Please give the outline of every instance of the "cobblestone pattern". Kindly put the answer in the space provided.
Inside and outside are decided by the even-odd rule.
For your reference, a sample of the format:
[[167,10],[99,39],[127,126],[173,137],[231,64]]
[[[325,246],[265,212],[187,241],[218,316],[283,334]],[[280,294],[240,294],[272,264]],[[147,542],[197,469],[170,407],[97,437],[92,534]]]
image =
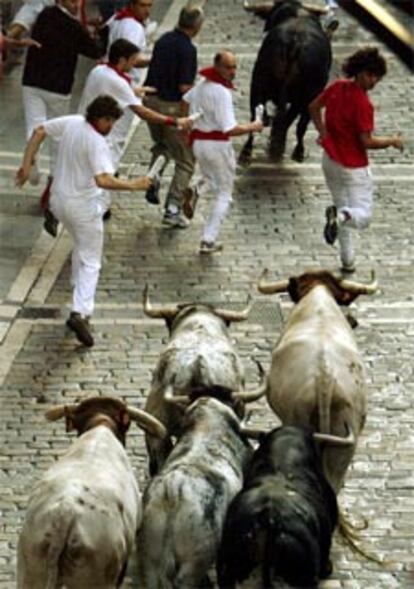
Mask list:
[[[13,588],[17,537],[32,484],[70,443],[62,422],[46,426],[43,417],[45,403],[71,401],[93,394],[115,394],[142,407],[158,355],[168,338],[163,322],[144,320],[138,310],[136,320],[116,319],[127,303],[139,303],[144,282],[149,282],[154,301],[209,300],[242,304],[264,265],[281,278],[309,266],[337,267],[337,252],[322,242],[323,209],[330,200],[319,168],[320,152],[315,143],[316,133],[310,128],[306,140],[308,158],[303,166],[292,164],[288,158],[277,167],[265,162],[265,137],[257,140],[256,163],[248,170],[239,170],[233,209],[223,228],[224,254],[205,261],[196,254],[206,205],[202,202],[190,229],[181,232],[161,229],[161,211],[147,204],[141,194],[115,197],[113,218],[107,227],[104,265],[98,291],[98,304],[114,304],[114,308],[101,313],[95,323],[96,346],[90,351],[80,350],[59,319],[38,319],[12,368],[2,394],[1,424],[3,439],[0,547],[0,589]],[[377,202],[373,223],[358,241],[358,278],[366,278],[373,266],[384,291],[370,299],[361,298],[354,304],[360,324],[356,336],[368,370],[368,420],[340,500],[354,518],[366,517],[371,525],[362,534],[366,546],[377,555],[392,561],[386,568],[361,560],[336,542],[333,550],[334,572],[331,579],[319,585],[324,589],[408,589],[414,586],[413,542],[414,538],[414,377],[413,373],[414,323],[411,269],[413,255],[412,222],[414,207],[410,199],[413,176],[411,144],[403,155],[391,150],[371,155],[377,177]],[[199,40],[200,60],[203,66],[220,47],[232,48],[241,56],[236,101],[239,121],[247,120],[248,80],[261,34],[261,22],[243,12],[240,1],[209,0],[206,8],[207,20]],[[377,106],[377,126],[382,134],[399,128],[413,138],[413,79],[386,50],[390,72],[371,96]],[[249,385],[258,381],[253,358],[259,358],[267,369],[279,329],[277,321],[262,322],[257,318],[230,328],[243,358]],[[355,47],[376,40],[344,15],[333,47],[337,63]],[[146,477],[146,459],[142,434],[132,427],[127,447],[142,487]],[[141,161],[144,170],[149,158],[147,129],[141,124],[125,161]],[[70,299],[67,265],[48,299],[47,305],[63,305]],[[251,422],[271,426],[278,422],[263,402],[255,406]],[[284,295],[280,299],[284,316],[289,310]],[[133,566],[124,587],[133,586]],[[254,293],[258,301],[265,299]]]

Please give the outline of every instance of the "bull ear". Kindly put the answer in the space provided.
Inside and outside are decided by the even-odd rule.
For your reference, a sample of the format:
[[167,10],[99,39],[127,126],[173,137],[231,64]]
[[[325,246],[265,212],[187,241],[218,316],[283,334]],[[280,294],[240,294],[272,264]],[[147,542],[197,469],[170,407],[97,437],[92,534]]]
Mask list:
[[122,411],[120,420],[122,424],[122,425],[126,427],[130,425],[131,419],[129,414],[128,411]]

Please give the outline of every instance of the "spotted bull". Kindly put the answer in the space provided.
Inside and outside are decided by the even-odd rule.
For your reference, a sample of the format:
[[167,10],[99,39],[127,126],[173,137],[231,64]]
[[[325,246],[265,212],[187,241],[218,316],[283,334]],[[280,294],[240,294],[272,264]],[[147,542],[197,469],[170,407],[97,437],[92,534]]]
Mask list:
[[153,478],[144,495],[144,511],[143,522],[137,540],[139,567],[139,586],[143,589],[195,589],[211,587],[207,575],[209,567],[214,564],[228,505],[242,486],[243,472],[252,453],[250,445],[244,438],[231,391],[218,386],[195,389],[189,400],[187,396],[167,396],[170,402],[178,403],[183,416],[181,430],[177,442],[158,475]]
[[332,535],[338,520],[338,508],[335,494],[323,474],[318,446],[309,429],[283,426],[260,436],[260,445],[255,452],[247,473],[243,488],[230,505],[225,522],[217,563],[218,582],[220,589],[231,589],[248,587],[252,589],[291,587],[316,588],[319,579],[327,577],[332,569],[329,558]]
[[[150,304],[147,289],[144,293],[144,310],[147,315],[154,318],[162,318],[166,321],[170,334],[169,342],[161,354],[154,372],[152,384],[145,409],[162,422],[172,436],[178,435],[181,427],[182,413],[177,407],[165,400],[166,391],[173,387],[175,394],[182,395],[188,394],[195,387],[211,387],[217,385],[233,391],[243,391],[245,382],[242,363],[228,333],[228,326],[231,322],[247,320],[250,305],[240,312],[215,308],[202,304],[175,305],[154,307]],[[146,439],[150,462],[150,473],[155,474],[163,464],[172,447],[171,438],[159,440],[147,435]],[[238,397],[241,402],[260,396],[261,388],[257,391],[240,392]]]
[[334,436],[330,444],[325,444],[323,452],[323,463],[326,476],[335,491],[339,492],[356,447],[357,439],[364,425],[366,414],[366,381],[363,363],[354,338],[352,330],[338,305],[349,305],[358,295],[374,293],[378,287],[374,277],[370,284],[363,284],[348,280],[336,278],[328,271],[314,271],[296,277],[271,283],[266,281],[266,274],[259,280],[259,291],[266,294],[288,291],[295,304],[281,336],[273,352],[268,380],[267,396],[269,404],[285,425],[297,425],[308,426],[319,432]]
[[[252,121],[254,119],[256,107],[260,104],[266,105],[269,100],[276,106],[276,114],[273,119],[269,147],[269,156],[277,162],[284,154],[287,132],[291,124],[299,116],[296,132],[297,142],[291,157],[300,162],[304,160],[304,146],[303,139],[310,120],[308,105],[322,90],[327,83],[331,64],[331,52],[330,39],[320,22],[321,11],[295,0],[279,0],[266,15],[267,20],[265,30],[269,30],[262,43],[252,73],[250,92],[250,104]],[[246,163],[250,161],[253,148],[253,136],[251,133],[240,154],[240,160]],[[254,6],[248,8],[254,10]]]
[[141,495],[124,446],[126,433],[132,420],[154,436],[165,436],[165,428],[154,418],[143,411],[129,407],[117,398],[89,398],[79,404],[54,407],[45,414],[52,421],[65,417],[67,430],[76,430],[79,436],[64,455],[49,469],[35,486],[30,498],[26,515],[18,546],[17,589],[113,589],[120,587],[128,558],[142,514]]

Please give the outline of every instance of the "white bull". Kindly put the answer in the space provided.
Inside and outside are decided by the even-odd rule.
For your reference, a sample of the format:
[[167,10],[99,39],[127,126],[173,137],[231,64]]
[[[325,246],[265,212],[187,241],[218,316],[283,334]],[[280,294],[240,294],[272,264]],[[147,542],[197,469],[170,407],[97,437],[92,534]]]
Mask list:
[[[160,306],[155,308],[150,305],[147,288],[144,293],[144,311],[149,317],[165,319],[170,332],[170,339],[166,347],[162,352],[154,372],[152,384],[145,409],[165,425],[170,435],[179,435],[182,418],[182,412],[175,406],[165,400],[166,391],[172,387],[175,395],[190,395],[191,391],[198,387],[210,387],[217,385],[233,391],[243,391],[245,382],[243,366],[235,347],[230,338],[227,327],[230,322],[246,320],[250,309],[249,305],[242,311],[238,312],[214,308],[207,305],[197,304]],[[171,438],[158,440],[147,434],[146,439],[150,462],[150,471],[153,475],[159,470],[172,448]],[[239,393],[238,397],[239,401],[248,401],[259,397],[263,391],[260,387],[258,391]]]
[[120,400],[112,398],[91,398],[77,405],[58,406],[49,410],[46,415],[50,421],[65,417],[68,431],[75,429],[80,435],[63,456],[50,468],[36,485],[31,495],[18,547],[17,580],[17,589],[113,589],[120,586],[138,526],[142,518],[141,495],[124,446],[126,433],[132,418],[145,430],[156,436],[164,436],[166,432],[162,424],[143,411],[128,407]]
[[355,450],[358,436],[364,425],[366,414],[365,377],[364,367],[350,326],[338,305],[348,305],[360,294],[373,293],[378,288],[374,279],[369,285],[338,279],[326,271],[307,272],[299,277],[272,283],[266,282],[264,274],[259,283],[259,291],[266,294],[288,291],[296,305],[292,311],[278,343],[273,351],[268,381],[267,397],[270,405],[284,425],[295,425],[310,426],[317,432],[336,436],[330,443],[326,443],[323,450],[323,461],[325,474],[336,492],[342,487],[345,475]]
[[[181,433],[176,444],[158,475],[153,478],[144,495],[144,513],[142,525],[137,538],[139,582],[140,589],[194,589],[212,587],[207,578],[208,570],[214,563],[228,506],[242,486],[244,470],[252,453],[251,448],[242,435],[242,428],[239,420],[232,408],[233,402],[229,391],[214,386],[214,390],[203,391],[205,395],[191,403],[184,414]],[[172,401],[188,402],[187,397],[172,397]],[[210,397],[214,393],[218,398]]]

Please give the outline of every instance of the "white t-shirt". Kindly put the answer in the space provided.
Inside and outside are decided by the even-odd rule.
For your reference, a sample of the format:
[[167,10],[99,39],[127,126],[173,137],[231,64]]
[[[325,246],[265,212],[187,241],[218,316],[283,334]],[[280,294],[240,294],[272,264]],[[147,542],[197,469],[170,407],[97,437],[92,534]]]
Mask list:
[[[145,50],[147,45],[146,40],[146,33],[145,26],[132,17],[116,20],[114,15],[108,22],[109,32],[108,45],[108,49],[114,41],[121,38],[125,39],[136,45],[142,53]],[[142,68],[132,68],[131,75],[136,83],[139,84],[143,76],[143,72]]]
[[27,31],[30,31],[36,20],[41,11],[46,7],[55,5],[55,0],[25,0],[23,4],[14,17],[12,24],[19,24],[23,26]]
[[108,47],[116,40],[122,38],[127,40],[134,44],[143,52],[146,47],[146,38],[144,25],[137,21],[136,19],[129,17],[118,20],[117,21],[114,15],[108,22],[109,32]]
[[97,132],[85,119],[83,115],[70,115],[49,120],[43,124],[46,134],[59,142],[58,156],[52,186],[52,194],[59,198],[75,200],[80,200],[81,203],[101,196],[102,190],[97,186],[94,177],[101,173],[114,174],[114,168],[109,147],[104,136]]
[[[132,119],[132,113],[128,107],[142,104],[141,99],[136,96],[130,84],[115,71],[106,65],[98,65],[92,69],[87,78],[79,105],[78,112],[85,115],[87,107],[98,95],[109,95],[116,100],[121,108],[125,111],[121,118],[116,122],[106,139],[116,160],[118,156],[120,148],[124,142],[129,131]],[[113,161],[117,165],[118,161]]]
[[231,90],[221,84],[203,79],[183,96],[183,100],[190,105],[190,115],[203,110],[203,116],[194,123],[194,128],[204,131],[211,131],[216,130],[224,132],[228,132],[237,125],[235,117]]

